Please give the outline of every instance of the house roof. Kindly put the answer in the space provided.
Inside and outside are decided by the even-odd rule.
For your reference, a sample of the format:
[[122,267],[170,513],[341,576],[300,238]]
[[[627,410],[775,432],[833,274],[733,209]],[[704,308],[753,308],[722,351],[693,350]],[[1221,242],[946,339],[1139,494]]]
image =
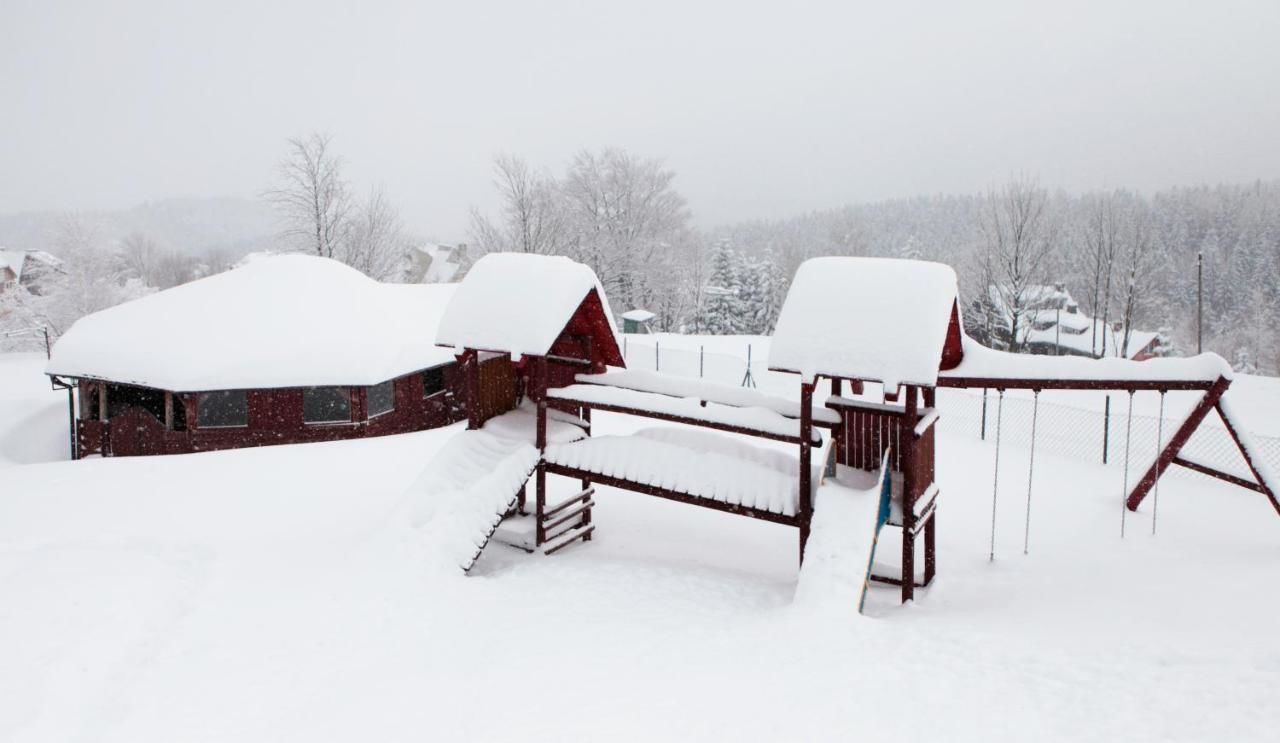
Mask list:
[[510,253],[491,253],[476,261],[460,284],[439,325],[436,342],[445,346],[537,356],[547,355],[554,343],[593,291],[598,297],[606,332],[616,346],[617,330],[603,290],[594,272],[588,267],[565,257]]
[[806,260],[797,271],[781,311],[770,348],[769,367],[774,370],[798,372],[808,379],[816,375],[880,381],[890,388],[901,383],[935,385],[957,295],[957,280],[953,269],[940,263],[882,258],[826,257]]
[[433,343],[434,329],[457,285],[396,285],[379,283],[334,260],[312,256],[280,255],[261,257],[238,268],[138,299],[82,318],[55,344],[46,372],[63,376],[101,379],[177,391],[272,388],[336,385],[370,385],[454,359],[451,354]]
[[14,276],[15,281],[21,282],[26,265],[29,260],[51,266],[60,266],[62,261],[51,254],[44,251],[0,248],[0,269],[8,269]]

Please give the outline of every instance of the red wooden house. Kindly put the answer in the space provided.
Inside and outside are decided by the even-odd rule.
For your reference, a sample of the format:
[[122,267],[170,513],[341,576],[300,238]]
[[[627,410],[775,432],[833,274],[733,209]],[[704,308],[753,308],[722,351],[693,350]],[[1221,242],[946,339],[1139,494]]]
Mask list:
[[463,417],[459,375],[452,355],[432,344],[431,332],[454,291],[454,285],[383,285],[336,261],[316,257],[291,255],[260,258],[245,266],[90,315],[77,322],[55,345],[46,373],[76,390],[75,436],[77,456],[100,454],[106,456],[179,453],[252,446],[332,440],[399,433],[446,425]]

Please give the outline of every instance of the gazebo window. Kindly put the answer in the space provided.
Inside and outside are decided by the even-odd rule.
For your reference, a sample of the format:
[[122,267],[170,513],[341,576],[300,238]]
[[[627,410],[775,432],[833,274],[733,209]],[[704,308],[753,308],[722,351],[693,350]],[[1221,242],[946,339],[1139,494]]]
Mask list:
[[427,369],[423,372],[424,392],[424,397],[429,397],[445,390],[446,387],[444,370],[447,365],[442,365]]
[[247,397],[245,390],[225,390],[201,393],[197,402],[197,418],[199,427],[204,428],[242,427],[248,424]]
[[369,387],[367,393],[368,418],[372,418],[393,411],[395,406],[394,379]]
[[304,389],[304,420],[308,423],[346,423],[351,421],[351,410],[349,389],[344,387],[314,387]]

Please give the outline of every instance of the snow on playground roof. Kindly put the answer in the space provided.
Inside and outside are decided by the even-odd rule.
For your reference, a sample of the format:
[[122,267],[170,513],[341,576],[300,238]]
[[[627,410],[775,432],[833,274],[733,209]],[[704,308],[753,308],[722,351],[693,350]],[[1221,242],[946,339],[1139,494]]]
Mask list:
[[656,317],[655,313],[642,309],[635,309],[622,313],[621,318],[635,322],[646,322]]
[[46,372],[63,376],[95,378],[177,391],[268,388],[333,385],[370,385],[452,360],[451,353],[432,344],[434,329],[456,285],[397,285],[380,283],[334,260],[312,256],[282,255],[260,258],[238,268],[82,317],[55,345]]
[[806,260],[798,270],[786,298],[772,340],[768,368],[799,373],[807,379],[817,375],[881,381],[889,388],[901,383],[934,385],[958,287],[954,270],[943,264],[922,261],[876,258],[826,257]]
[[1141,361],[1117,358],[1096,359],[1084,357],[1016,354],[988,348],[965,335],[962,339],[963,359],[955,368],[939,372],[940,378],[1010,380],[1104,381],[1214,382],[1218,377],[1233,378],[1230,366],[1218,354],[1206,353],[1186,358],[1158,358]]
[[474,264],[459,286],[445,313],[436,336],[436,343],[446,346],[540,356],[546,354],[591,290],[597,291],[612,332],[618,334],[605,294],[594,272],[588,267],[565,257],[510,253],[493,253],[483,257]]

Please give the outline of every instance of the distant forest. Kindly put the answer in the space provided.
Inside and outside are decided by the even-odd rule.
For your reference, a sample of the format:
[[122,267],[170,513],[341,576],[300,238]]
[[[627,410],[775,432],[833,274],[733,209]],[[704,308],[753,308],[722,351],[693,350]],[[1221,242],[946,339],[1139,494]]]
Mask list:
[[[925,196],[700,229],[676,185],[676,173],[660,161],[609,148],[578,153],[558,175],[507,154],[494,159],[495,211],[472,210],[462,265],[491,250],[567,255],[595,269],[617,313],[640,307],[655,312],[654,329],[690,333],[770,333],[795,268],[808,257],[834,255],[913,258],[947,262],[958,271],[966,324],[974,331],[989,330],[998,305],[1015,341],[1031,324],[1038,287],[1061,283],[1086,313],[1121,328],[1164,332],[1175,355],[1194,353],[1197,346],[1197,257],[1203,255],[1203,346],[1226,357],[1238,370],[1280,375],[1280,181],[1172,188],[1145,195],[1122,189],[1068,195],[1021,176],[982,194]],[[14,215],[0,218],[0,247],[48,249],[64,262],[37,292],[0,291],[0,332],[33,325],[49,326],[55,336],[87,312],[224,269],[249,250],[310,252],[343,260],[379,280],[403,280],[404,255],[422,241],[406,232],[389,198],[379,188],[358,199],[327,136],[315,134],[289,142],[278,180],[260,201],[174,201],[107,215]],[[32,341],[0,339],[0,349]]]

